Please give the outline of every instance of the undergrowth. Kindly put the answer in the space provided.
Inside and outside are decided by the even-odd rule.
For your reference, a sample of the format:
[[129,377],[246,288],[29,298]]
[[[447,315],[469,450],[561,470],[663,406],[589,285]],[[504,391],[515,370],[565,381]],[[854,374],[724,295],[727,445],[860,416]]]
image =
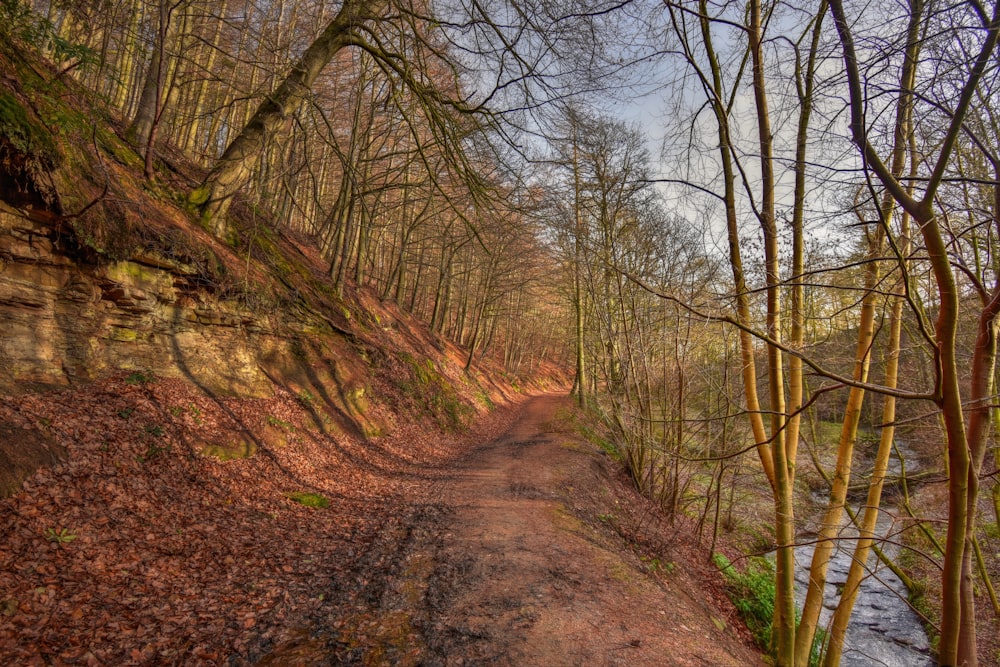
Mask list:
[[744,572],[738,571],[724,555],[717,553],[712,556],[713,563],[717,566],[725,577],[730,597],[743,619],[758,645],[766,651],[771,644],[775,596],[774,565],[763,557],[751,558]]
[[[725,577],[730,598],[746,624],[758,646],[765,651],[772,650],[772,626],[776,593],[774,564],[765,557],[751,557],[745,570],[740,573],[723,554],[715,553],[712,557],[712,561]],[[826,636],[825,630],[817,629],[810,655],[809,667],[819,667]]]

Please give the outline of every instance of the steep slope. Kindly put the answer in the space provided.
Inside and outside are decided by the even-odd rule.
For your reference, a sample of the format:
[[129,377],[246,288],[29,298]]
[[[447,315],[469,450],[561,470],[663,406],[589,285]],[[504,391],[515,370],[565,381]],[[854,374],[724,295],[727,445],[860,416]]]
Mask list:
[[[186,380],[208,396],[268,397],[280,390],[313,398],[317,410],[339,431],[370,436],[388,430],[371,409],[380,404],[418,416],[428,413],[444,426],[452,426],[511,392],[498,368],[464,373],[454,361],[462,356],[457,348],[367,292],[333,293],[323,264],[309,242],[274,230],[257,212],[238,206],[235,236],[222,244],[192,222],[191,213],[177,206],[195,174],[180,161],[161,160],[155,181],[145,181],[139,156],[116,134],[114,121],[89,104],[86,93],[45,65],[28,59],[6,43],[0,45],[0,173],[0,315],[5,327],[0,342],[0,393],[16,394],[31,390],[78,385],[123,370]],[[22,448],[0,451],[9,460],[0,487],[9,491],[40,462],[64,454],[60,445],[21,433]],[[400,385],[419,386],[399,405]]]

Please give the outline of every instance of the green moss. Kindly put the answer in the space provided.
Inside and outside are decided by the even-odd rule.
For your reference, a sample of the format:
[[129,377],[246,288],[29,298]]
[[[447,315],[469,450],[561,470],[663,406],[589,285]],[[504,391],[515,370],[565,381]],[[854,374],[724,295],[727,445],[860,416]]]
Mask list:
[[266,419],[268,425],[281,428],[289,432],[295,432],[296,430],[294,425],[281,419],[271,415],[268,415]]
[[494,409],[495,405],[490,396],[486,392],[486,391],[480,388],[476,392],[476,399],[485,409],[490,411]]
[[345,391],[345,397],[348,404],[356,414],[363,416],[367,413],[370,407],[365,386],[359,386]]
[[222,444],[209,443],[203,446],[200,451],[203,456],[212,457],[222,461],[226,461],[249,458],[255,454],[257,450],[257,444],[251,440],[241,440]]
[[404,353],[401,358],[409,366],[410,378],[399,385],[403,392],[414,399],[422,402],[424,406],[434,417],[442,429],[454,429],[463,426],[468,418],[473,412],[473,408],[462,401],[458,393],[445,376],[440,373],[432,360],[427,359],[422,362],[410,355]]
[[188,197],[187,201],[192,208],[199,208],[207,202],[210,195],[210,188],[206,186],[202,186],[193,190]]
[[134,329],[118,326],[112,328],[110,338],[115,341],[124,342],[133,342],[139,339],[139,333]]
[[98,127],[97,132],[97,137],[99,145],[111,155],[113,159],[124,166],[139,170],[144,168],[143,160],[135,150],[128,144],[120,139],[114,132],[102,127]]
[[285,492],[284,496],[304,506],[315,508],[326,508],[330,505],[330,500],[320,494],[306,492]]
[[49,131],[39,124],[31,120],[28,113],[15,97],[6,91],[0,90],[0,133],[15,150],[27,156],[36,169],[53,169],[62,163],[62,156],[55,144]]

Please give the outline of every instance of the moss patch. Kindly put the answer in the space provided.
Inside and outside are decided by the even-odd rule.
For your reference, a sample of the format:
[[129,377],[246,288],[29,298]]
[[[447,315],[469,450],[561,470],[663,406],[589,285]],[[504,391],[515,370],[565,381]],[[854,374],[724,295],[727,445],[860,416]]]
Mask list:
[[400,388],[407,396],[422,402],[427,411],[434,417],[440,427],[444,429],[454,429],[461,428],[474,411],[472,407],[462,401],[458,393],[446,377],[440,372],[431,359],[421,361],[405,353],[400,356],[409,368],[410,376],[408,380],[400,383]]
[[39,124],[30,120],[26,110],[13,95],[0,89],[0,133],[13,148],[22,153],[29,155],[41,168],[50,169],[57,167],[61,162],[62,158],[49,132]]
[[204,456],[216,458],[222,461],[226,461],[249,458],[255,454],[257,450],[257,444],[249,439],[242,439],[221,444],[213,443],[207,443],[200,448],[200,452]]
[[325,508],[329,507],[330,502],[328,498],[319,494],[308,492],[296,492],[287,492],[283,495],[291,500],[307,507],[318,508]]

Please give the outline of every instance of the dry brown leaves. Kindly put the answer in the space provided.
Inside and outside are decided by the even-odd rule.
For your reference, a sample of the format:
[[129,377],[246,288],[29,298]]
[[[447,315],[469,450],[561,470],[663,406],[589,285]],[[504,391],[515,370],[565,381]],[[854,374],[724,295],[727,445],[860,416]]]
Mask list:
[[[307,620],[348,615],[352,597],[366,594],[366,573],[375,573],[392,537],[443,465],[472,442],[497,436],[510,421],[514,410],[501,410],[478,421],[474,428],[461,436],[442,433],[430,424],[399,418],[391,427],[392,435],[367,441],[344,434],[322,434],[295,397],[280,390],[270,399],[216,399],[179,380],[136,381],[136,376],[119,375],[88,387],[5,400],[0,405],[0,421],[47,432],[70,452],[67,462],[38,471],[15,496],[0,503],[0,664],[39,665],[199,665],[246,664]],[[224,462],[198,454],[201,443],[226,441],[235,434],[250,434],[260,448],[254,457]],[[285,496],[292,490],[320,494],[331,501],[327,509],[306,508]]]

